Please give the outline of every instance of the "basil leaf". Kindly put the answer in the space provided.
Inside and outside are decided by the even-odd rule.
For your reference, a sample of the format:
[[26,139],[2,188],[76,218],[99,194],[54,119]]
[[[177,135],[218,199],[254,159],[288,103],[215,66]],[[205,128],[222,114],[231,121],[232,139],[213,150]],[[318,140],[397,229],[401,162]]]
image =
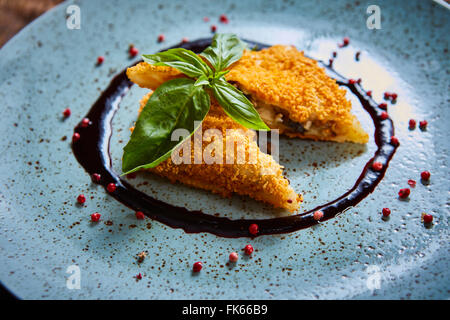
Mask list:
[[211,64],[214,68],[216,72],[222,71],[233,63],[237,61],[242,57],[243,51],[246,47],[246,44],[239,39],[236,35],[232,34],[216,34],[213,39],[211,45],[203,51],[200,55],[207,59]]
[[195,81],[194,86],[198,86],[209,85],[209,80],[207,76],[203,75],[201,76]]
[[142,55],[144,61],[150,64],[157,66],[167,66],[172,67],[178,70],[188,76],[191,77],[197,78],[203,75],[207,76],[212,75],[212,71],[210,67],[200,58],[193,52],[189,50],[182,48],[177,48],[173,49],[170,49],[166,51],[157,53],[156,54]]
[[154,91],[140,115],[137,121],[129,142],[124,148],[124,153],[122,161],[122,171],[126,174],[142,169],[154,167],[169,157],[173,149],[190,137],[190,135],[184,138],[181,142],[177,141],[171,141],[171,136],[173,131],[179,128],[187,129],[191,135],[197,128],[208,112],[210,107],[210,100],[209,96],[203,88],[198,86],[194,86],[194,80],[185,78],[179,78],[165,82]]
[[233,120],[247,128],[257,130],[261,130],[270,131],[269,127],[265,124],[251,102],[246,98],[244,94],[223,79],[218,80],[220,81],[215,81],[211,87],[212,90],[215,97],[227,115],[231,117]]

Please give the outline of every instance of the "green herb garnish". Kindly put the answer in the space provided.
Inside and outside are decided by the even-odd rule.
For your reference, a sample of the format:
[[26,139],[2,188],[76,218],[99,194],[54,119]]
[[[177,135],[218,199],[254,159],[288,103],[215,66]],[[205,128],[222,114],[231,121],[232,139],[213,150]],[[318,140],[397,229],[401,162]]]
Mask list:
[[[142,169],[154,167],[170,157],[173,150],[191,136],[203,120],[210,109],[210,92],[215,97],[227,115],[240,124],[248,128],[256,130],[270,130],[262,120],[250,101],[246,98],[244,94],[225,80],[224,75],[228,72],[227,68],[233,63],[240,59],[246,46],[235,34],[216,34],[211,45],[200,54],[210,63],[211,67],[192,51],[181,48],[172,49],[152,55],[143,55],[144,61],[155,66],[171,66],[189,77],[171,80],[164,83],[154,91],[140,115],[137,121],[129,142],[125,147],[122,164],[122,171],[126,174]],[[178,141],[171,141],[172,132],[177,129],[186,129],[190,134]]]

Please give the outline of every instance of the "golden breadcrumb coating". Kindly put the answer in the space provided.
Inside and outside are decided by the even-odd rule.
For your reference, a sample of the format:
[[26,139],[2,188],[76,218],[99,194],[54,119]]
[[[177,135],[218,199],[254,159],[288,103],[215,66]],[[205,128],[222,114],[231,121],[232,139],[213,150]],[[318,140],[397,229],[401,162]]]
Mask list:
[[[211,98],[211,109],[202,123],[203,141],[201,151],[202,155],[206,150],[223,150],[222,164],[213,163],[209,164],[205,163],[204,157],[201,157],[202,161],[198,164],[194,164],[194,135],[190,140],[191,144],[190,148],[191,164],[175,164],[171,158],[163,162],[156,167],[148,170],[169,179],[172,183],[179,182],[191,186],[212,191],[225,197],[229,197],[234,193],[242,195],[247,195],[255,199],[271,204],[275,207],[284,208],[292,212],[298,210],[303,197],[297,194],[291,187],[288,180],[282,176],[282,168],[271,156],[260,151],[255,140],[255,132],[240,125],[227,116],[215,100]],[[245,164],[236,163],[237,155],[235,151],[233,154],[233,164],[226,164],[226,140],[232,138],[245,150]],[[151,92],[143,97],[140,103],[140,113],[145,106],[151,94]],[[206,129],[218,129],[224,139],[215,139],[214,134]],[[184,142],[174,153],[183,154],[183,146],[188,142]],[[226,135],[226,129],[241,129],[233,132]],[[249,159],[257,159],[250,163]]]
[[[276,45],[259,51],[253,51],[245,50],[242,58],[230,67],[230,72],[225,75],[227,81],[234,84],[242,91],[249,96],[256,107],[263,106],[281,111],[285,117],[304,126],[313,128],[302,133],[292,130],[280,121],[276,121],[276,113],[271,117],[263,119],[270,128],[279,129],[281,134],[294,137],[342,142],[347,141],[359,143],[368,143],[368,135],[363,129],[357,118],[351,112],[351,103],[346,98],[346,91],[338,86],[335,80],[329,77],[323,68],[319,67],[316,61],[306,57],[293,46]],[[183,75],[178,71],[169,67],[156,67],[143,62],[127,70],[127,74],[131,80],[139,85],[153,90],[166,81]],[[261,108],[257,108],[258,112],[262,112]]]
[[228,81],[235,84],[245,93],[250,95],[256,102],[261,101],[265,104],[275,106],[287,112],[290,120],[300,123],[311,121],[319,126],[329,123],[330,127],[330,134],[323,136],[287,132],[283,132],[290,136],[295,136],[322,140],[349,141],[364,143],[368,142],[368,135],[363,130],[355,116],[351,114],[351,103],[346,98],[346,91],[338,86],[335,80],[329,77],[316,61],[306,57],[293,46],[276,45],[259,51],[245,51],[242,58],[233,65],[229,73],[225,76]]

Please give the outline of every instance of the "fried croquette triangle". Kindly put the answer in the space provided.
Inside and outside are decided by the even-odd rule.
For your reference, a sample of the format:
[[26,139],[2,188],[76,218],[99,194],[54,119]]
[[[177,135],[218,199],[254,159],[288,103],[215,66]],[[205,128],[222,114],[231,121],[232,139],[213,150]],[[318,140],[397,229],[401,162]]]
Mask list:
[[[173,151],[173,156],[155,167],[147,170],[161,176],[168,178],[172,183],[179,182],[192,187],[208,190],[226,197],[230,196],[234,193],[250,197],[254,199],[268,203],[276,207],[287,209],[292,212],[298,210],[303,197],[296,193],[282,173],[283,168],[268,154],[261,152],[255,140],[255,132],[238,124],[226,115],[215,100],[211,98],[211,108],[201,126],[190,139],[186,140],[179,148]],[[218,163],[210,163],[206,156],[220,151],[222,151],[222,160]],[[226,153],[227,143],[231,141],[236,148],[232,154],[232,158]],[[145,107],[150,96],[151,92],[142,98],[140,105],[140,111]],[[200,147],[196,149],[196,136],[201,133]],[[243,152],[243,162],[238,159],[238,151],[240,147]],[[221,159],[215,156],[216,160]]]

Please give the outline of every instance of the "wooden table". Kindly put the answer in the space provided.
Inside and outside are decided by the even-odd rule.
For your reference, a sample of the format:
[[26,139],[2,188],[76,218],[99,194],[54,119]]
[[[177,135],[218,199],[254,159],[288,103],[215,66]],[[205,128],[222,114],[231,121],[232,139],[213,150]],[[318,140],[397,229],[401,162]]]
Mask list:
[[62,1],[63,0],[0,0],[0,48],[21,29],[37,17]]

